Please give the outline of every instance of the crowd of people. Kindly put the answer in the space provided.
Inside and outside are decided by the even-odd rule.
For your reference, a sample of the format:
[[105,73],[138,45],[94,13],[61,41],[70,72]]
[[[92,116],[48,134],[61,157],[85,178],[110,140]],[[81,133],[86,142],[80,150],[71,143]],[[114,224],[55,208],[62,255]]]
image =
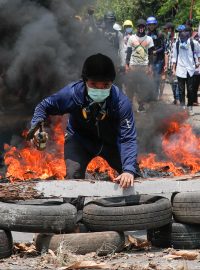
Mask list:
[[[146,20],[140,19],[134,22],[129,19],[125,20],[121,25],[117,23],[117,19],[113,11],[108,11],[104,16],[103,21],[95,26],[105,37],[110,43],[116,51],[118,55],[119,65],[118,72],[121,76],[124,90],[131,86],[126,85],[126,74],[130,77],[132,72],[138,72],[144,78],[154,80],[154,88],[151,97],[155,100],[161,100],[165,83],[168,82],[171,86],[174,98],[173,103],[187,109],[189,114],[193,116],[193,106],[198,106],[198,97],[197,93],[199,88],[200,80],[200,34],[192,26],[191,20],[187,21],[183,24],[176,26],[171,22],[167,22],[164,26],[160,27],[157,19],[153,16],[148,17]],[[146,112],[145,106],[146,96],[142,93],[144,84],[138,80],[135,86],[133,95],[137,95],[138,108],[137,112]],[[131,89],[128,91],[130,95]],[[93,27],[95,25],[93,20]]]

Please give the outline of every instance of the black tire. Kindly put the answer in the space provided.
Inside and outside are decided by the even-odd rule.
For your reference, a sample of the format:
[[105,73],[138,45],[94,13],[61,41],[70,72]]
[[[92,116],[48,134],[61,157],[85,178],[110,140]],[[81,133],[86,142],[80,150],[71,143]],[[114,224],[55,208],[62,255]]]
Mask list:
[[66,203],[51,201],[46,201],[38,203],[37,200],[32,201],[17,202],[19,203],[13,202],[8,203],[0,202],[0,228],[13,231],[28,232],[32,232],[39,233],[46,232],[51,233],[70,232],[74,230],[76,221],[76,217],[77,213],[76,209],[73,205]]
[[174,219],[178,222],[190,224],[200,224],[200,192],[187,192],[185,193],[178,193],[174,196],[172,204],[173,208],[173,213]]
[[2,230],[0,230],[0,259],[8,257],[12,255],[13,246],[13,242],[12,235],[10,231]]
[[91,252],[95,252],[99,255],[106,255],[111,253],[118,252],[122,250],[124,246],[125,240],[124,233],[112,232],[100,232],[84,233],[62,234],[58,235],[40,234],[37,235],[35,240],[36,250],[39,252],[45,252],[49,249],[53,250],[55,253],[59,252],[59,248],[62,248],[63,251],[70,251],[74,253],[83,255]]
[[83,212],[83,223],[92,231],[117,231],[138,230],[142,230],[159,227],[170,223],[172,214],[171,204],[169,200],[165,198],[159,196],[141,195],[132,195],[132,196],[112,198],[107,198],[94,201],[89,203],[84,207]]
[[190,225],[173,222],[172,224],[164,226],[159,228],[147,230],[147,239],[151,242],[153,246],[164,248],[172,247],[176,249],[196,249],[200,248],[200,226],[196,225]]

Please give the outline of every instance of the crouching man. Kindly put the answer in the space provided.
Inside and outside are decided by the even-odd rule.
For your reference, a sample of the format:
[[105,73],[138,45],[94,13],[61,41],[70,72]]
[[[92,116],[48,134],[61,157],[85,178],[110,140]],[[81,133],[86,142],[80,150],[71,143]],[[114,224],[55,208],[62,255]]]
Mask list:
[[[129,100],[118,87],[113,84],[116,75],[114,65],[110,58],[101,54],[98,54],[88,57],[83,65],[82,72],[82,80],[70,84],[66,86],[58,92],[42,100],[36,107],[31,123],[31,128],[28,134],[27,139],[35,138],[38,145],[40,142],[36,134],[42,122],[50,115],[60,115],[69,114],[69,119],[67,125],[67,134],[64,147],[64,154],[67,170],[66,179],[84,179],[87,166],[93,157],[100,156],[106,160],[112,168],[114,168],[120,175],[113,180],[119,183],[122,188],[126,188],[133,185],[137,169],[137,152],[136,131],[132,106]],[[43,141],[47,140],[48,136],[43,136]]]

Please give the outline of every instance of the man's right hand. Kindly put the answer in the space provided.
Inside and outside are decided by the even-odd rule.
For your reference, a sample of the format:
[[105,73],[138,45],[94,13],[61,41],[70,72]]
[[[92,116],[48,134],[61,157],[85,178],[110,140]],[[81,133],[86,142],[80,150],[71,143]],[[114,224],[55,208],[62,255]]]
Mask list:
[[44,131],[43,122],[39,122],[34,126],[30,128],[26,137],[26,140],[31,141],[35,146],[38,150],[44,150],[46,147],[46,143],[48,139],[48,134]]
[[35,133],[32,141],[34,145],[35,145],[37,149],[41,151],[45,149],[46,148],[46,144],[48,139],[48,133],[44,131],[41,131],[37,130],[36,133]]

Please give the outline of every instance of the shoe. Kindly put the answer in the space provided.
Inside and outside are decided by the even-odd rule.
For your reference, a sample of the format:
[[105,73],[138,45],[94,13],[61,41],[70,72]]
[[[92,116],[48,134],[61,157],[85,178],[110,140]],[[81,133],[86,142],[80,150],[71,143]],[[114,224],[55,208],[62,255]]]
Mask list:
[[194,106],[199,106],[199,103],[198,102],[194,102],[193,105]]
[[180,105],[180,101],[178,100],[177,99],[175,104],[177,105]]
[[188,108],[188,112],[190,116],[193,116],[194,115],[193,108],[194,107],[190,106]]
[[146,112],[145,108],[143,104],[140,104],[138,108],[137,112]]

